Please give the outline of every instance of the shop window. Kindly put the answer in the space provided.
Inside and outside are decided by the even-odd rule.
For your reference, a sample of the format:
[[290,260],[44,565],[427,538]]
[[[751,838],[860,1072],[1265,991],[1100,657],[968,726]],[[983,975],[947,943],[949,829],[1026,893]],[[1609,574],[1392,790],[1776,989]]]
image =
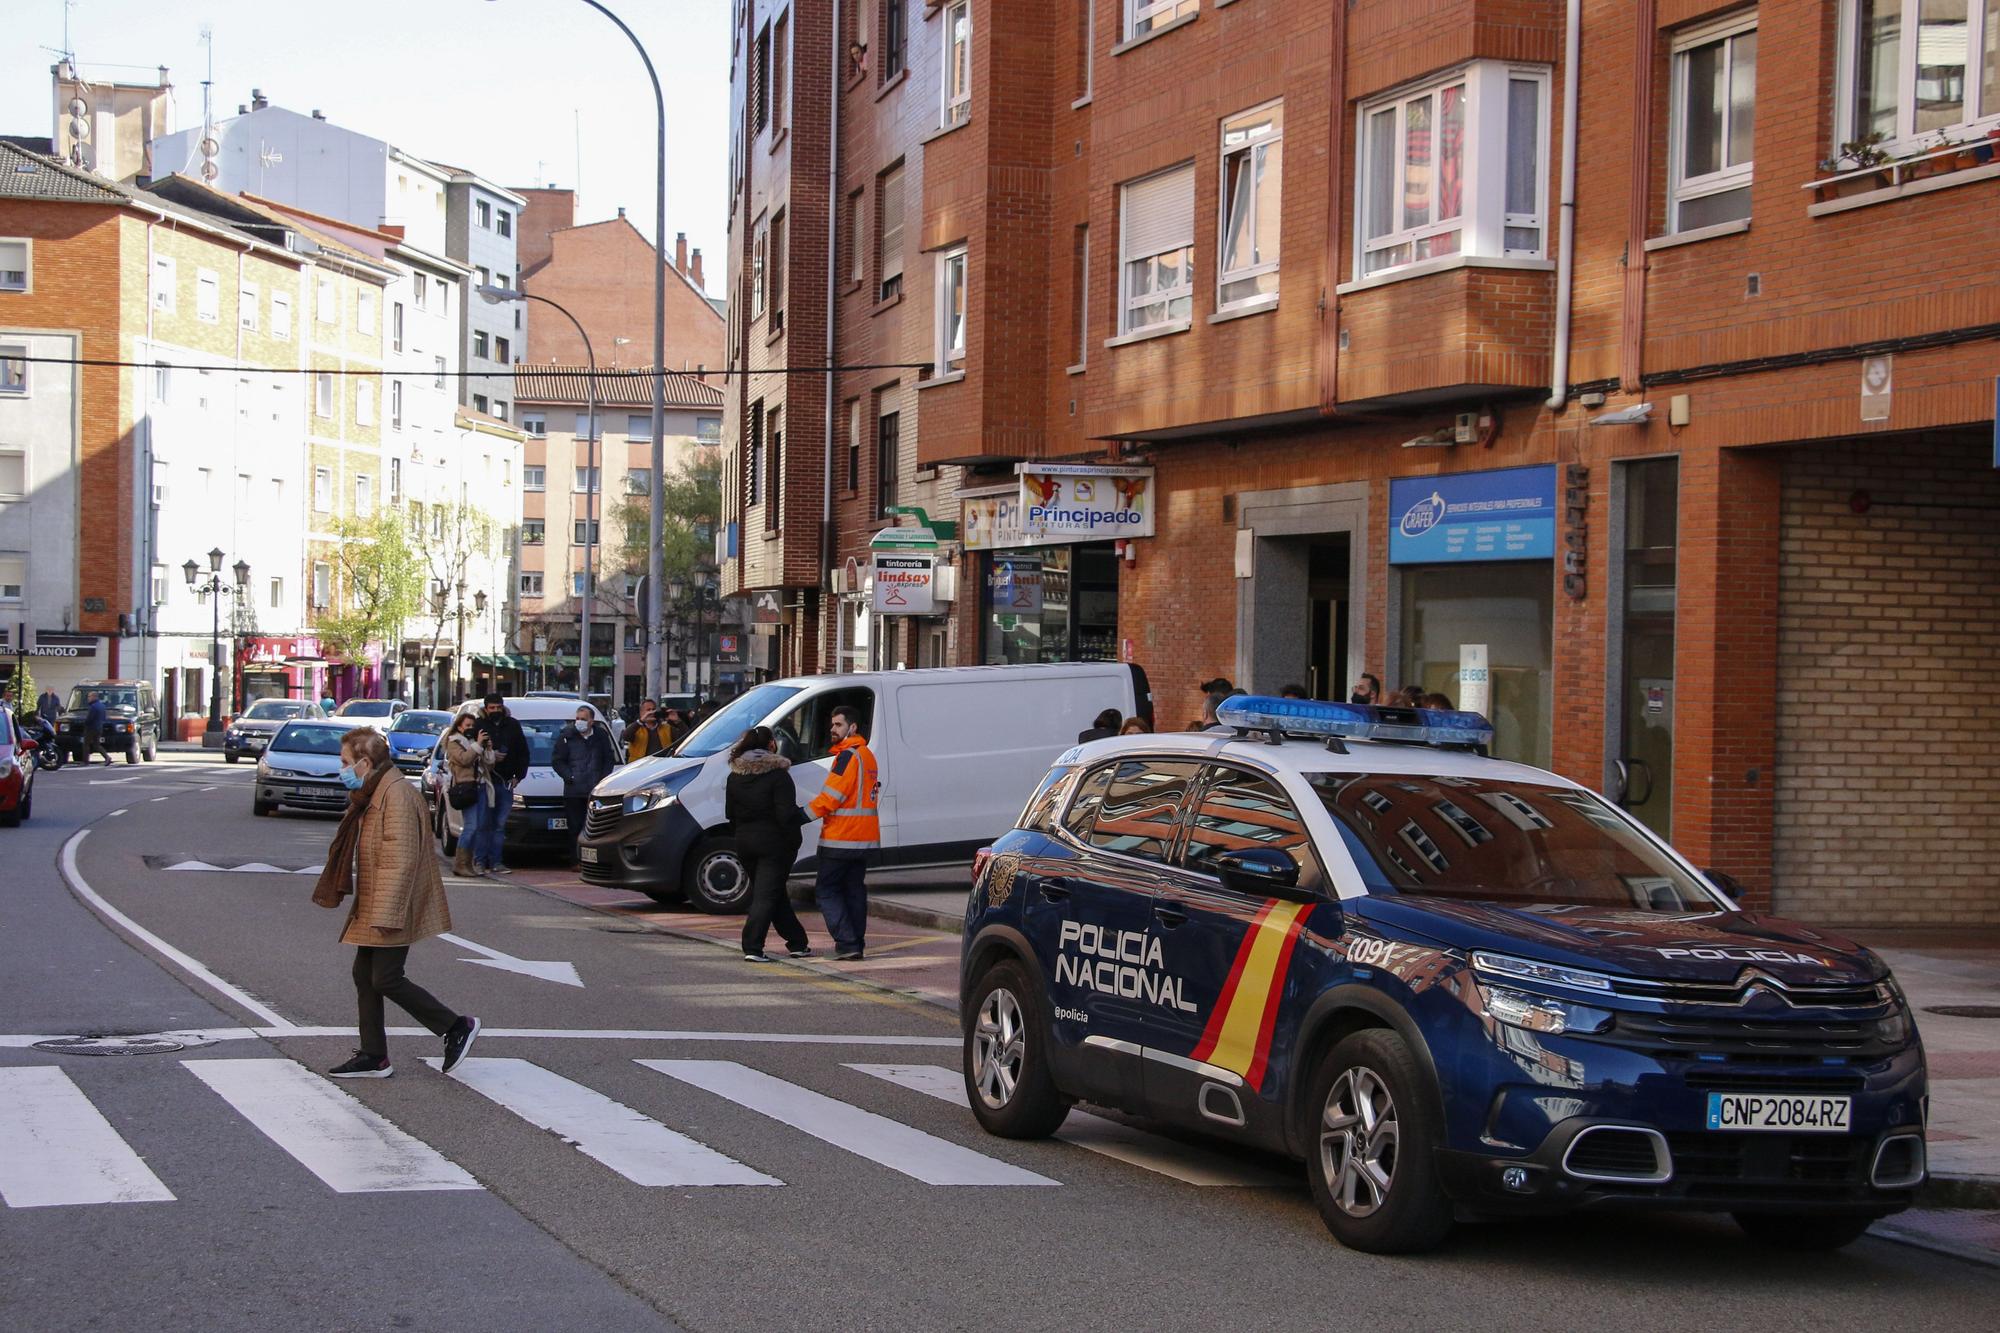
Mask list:
[[1680,232],[1750,217],[1757,31],[1755,13],[1698,29],[1676,39],[1673,52],[1670,149],[1672,177],[1670,231]]
[[984,600],[982,662],[991,665],[1013,665],[1045,662],[1118,660],[1118,562],[1110,542],[997,550],[985,553],[982,595]]
[[1494,755],[1547,768],[1551,751],[1553,610],[1555,577],[1552,563],[1541,559],[1401,566],[1401,682],[1463,702],[1460,671],[1469,647],[1483,647],[1488,669],[1488,717],[1495,729]]

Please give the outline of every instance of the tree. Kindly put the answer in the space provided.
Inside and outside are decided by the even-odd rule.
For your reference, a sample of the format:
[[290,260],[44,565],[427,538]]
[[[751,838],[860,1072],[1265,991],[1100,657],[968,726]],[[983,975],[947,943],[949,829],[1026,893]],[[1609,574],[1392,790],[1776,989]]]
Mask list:
[[[721,451],[708,448],[699,452],[665,482],[661,541],[663,576],[667,582],[691,578],[698,566],[712,559],[714,524],[721,507]],[[646,573],[650,519],[650,497],[636,496],[625,499],[612,512],[620,527],[619,557],[626,573]]]
[[335,521],[334,559],[340,578],[334,606],[320,615],[316,628],[323,645],[332,655],[353,661],[371,641],[400,641],[403,624],[420,608],[424,574],[398,513],[384,509],[367,517],[347,517]]
[[[464,501],[423,504],[413,502],[410,507],[410,531],[416,546],[416,553],[429,586],[428,619],[432,625],[431,648],[427,660],[434,665],[449,628],[460,620],[469,591],[463,588],[474,561],[492,556],[497,523],[484,511]],[[454,639],[453,667],[454,677],[462,668],[457,660],[459,643]],[[485,590],[498,606],[502,590]],[[437,683],[433,681],[433,696],[437,696]]]

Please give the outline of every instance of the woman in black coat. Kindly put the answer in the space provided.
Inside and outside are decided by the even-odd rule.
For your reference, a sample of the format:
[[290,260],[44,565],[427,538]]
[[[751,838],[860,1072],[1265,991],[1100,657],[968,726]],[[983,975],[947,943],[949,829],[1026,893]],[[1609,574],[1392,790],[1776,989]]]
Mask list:
[[798,855],[805,816],[797,804],[789,761],[772,751],[773,735],[769,728],[759,726],[746,731],[731,750],[724,809],[751,884],[751,900],[742,935],[745,962],[771,962],[764,950],[769,929],[775,925],[793,958],[812,957],[806,932],[797,918],[786,891],[787,880]]

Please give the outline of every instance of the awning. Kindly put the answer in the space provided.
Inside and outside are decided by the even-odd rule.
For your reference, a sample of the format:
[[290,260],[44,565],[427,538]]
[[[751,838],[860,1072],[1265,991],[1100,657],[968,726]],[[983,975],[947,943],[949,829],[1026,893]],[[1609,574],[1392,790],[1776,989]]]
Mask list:
[[474,665],[509,671],[527,671],[532,669],[533,661],[529,656],[513,654],[473,654],[472,659]]
[[[575,668],[579,661],[576,656],[552,655],[546,659],[550,665],[563,668]],[[591,662],[592,667],[608,668],[618,664],[613,657],[604,655],[593,655]]]

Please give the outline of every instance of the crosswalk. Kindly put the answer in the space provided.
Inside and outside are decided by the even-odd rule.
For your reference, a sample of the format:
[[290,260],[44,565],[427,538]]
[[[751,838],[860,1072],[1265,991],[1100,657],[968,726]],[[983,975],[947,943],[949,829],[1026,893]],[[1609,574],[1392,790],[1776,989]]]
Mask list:
[[[731,1060],[639,1059],[634,1063],[701,1097],[716,1099],[900,1177],[943,1188],[1056,1187],[1064,1182],[854,1103],[884,1084],[963,1108],[967,1098],[960,1072],[940,1064],[851,1063],[834,1070],[836,1080],[863,1075],[834,1096]],[[342,1087],[288,1058],[207,1058],[157,1066],[190,1077],[334,1194],[399,1194],[483,1189],[466,1168],[395,1125]],[[9,1208],[176,1202],[170,1165],[146,1161],[64,1067],[41,1065],[0,1068],[0,1199]],[[472,1058],[454,1071],[453,1080],[631,1184],[647,1188],[776,1187],[788,1184],[753,1161],[740,1160],[594,1088],[524,1058]],[[1077,1110],[1057,1135],[1058,1141],[1186,1185],[1285,1186],[1296,1182],[1261,1166]],[[968,1114],[962,1126],[971,1142],[997,1143],[982,1136]]]

